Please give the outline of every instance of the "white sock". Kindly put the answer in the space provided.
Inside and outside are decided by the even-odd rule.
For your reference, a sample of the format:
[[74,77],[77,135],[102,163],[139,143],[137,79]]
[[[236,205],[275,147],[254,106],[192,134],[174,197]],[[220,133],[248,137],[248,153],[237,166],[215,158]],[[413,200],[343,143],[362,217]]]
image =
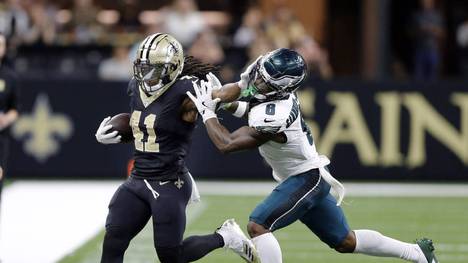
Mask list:
[[368,255],[383,257],[392,257],[399,258],[417,263],[428,263],[423,253],[420,248],[417,244],[406,243],[387,237],[383,235],[378,232],[370,230],[354,230],[356,238],[356,247],[354,253],[360,253]]
[[280,246],[278,242],[272,233],[266,233],[259,236],[252,238],[252,240],[258,252],[260,259],[261,263],[282,263],[282,254]]

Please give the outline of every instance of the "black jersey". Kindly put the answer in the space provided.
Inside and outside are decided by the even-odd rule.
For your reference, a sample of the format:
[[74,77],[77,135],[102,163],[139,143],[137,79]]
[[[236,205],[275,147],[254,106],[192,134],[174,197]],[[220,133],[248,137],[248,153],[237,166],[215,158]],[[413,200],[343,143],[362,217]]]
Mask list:
[[[0,112],[5,113],[12,109],[18,110],[19,106],[18,103],[18,93],[17,78],[15,73],[9,68],[5,66],[0,64]],[[8,129],[3,129],[5,130],[0,131],[0,135],[6,135]]]
[[191,137],[195,124],[186,122],[182,120],[181,104],[187,96],[185,92],[190,91],[194,93],[192,81],[197,79],[185,77],[186,78],[179,79],[163,93],[159,96],[148,96],[139,88],[136,80],[132,79],[129,84],[129,94],[131,97],[131,118],[130,123],[135,138],[134,167],[132,175],[137,177],[150,178],[165,180],[177,179],[179,174],[188,172],[184,160],[190,145]]

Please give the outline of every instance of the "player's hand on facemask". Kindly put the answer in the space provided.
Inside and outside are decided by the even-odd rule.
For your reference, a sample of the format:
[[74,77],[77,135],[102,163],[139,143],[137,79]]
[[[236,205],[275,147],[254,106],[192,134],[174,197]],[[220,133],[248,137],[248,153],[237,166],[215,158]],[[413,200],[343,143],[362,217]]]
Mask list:
[[239,87],[241,90],[245,90],[250,84],[251,82],[255,80],[256,70],[257,65],[258,61],[262,58],[262,56],[258,56],[256,60],[249,65],[244,72],[240,74],[240,79],[237,83]]
[[193,102],[197,108],[198,112],[202,115],[203,122],[211,118],[218,118],[215,112],[217,104],[220,102],[221,98],[212,99],[212,92],[213,88],[211,84],[202,80],[199,84],[194,81],[193,83],[195,92],[196,94],[196,98],[192,93],[188,91],[186,93]]
[[121,141],[121,137],[116,130],[109,133],[107,133],[111,128],[112,130],[112,125],[108,124],[109,120],[110,121],[111,117],[108,117],[104,118],[95,134],[96,139],[99,143],[106,144],[111,144],[120,143]]

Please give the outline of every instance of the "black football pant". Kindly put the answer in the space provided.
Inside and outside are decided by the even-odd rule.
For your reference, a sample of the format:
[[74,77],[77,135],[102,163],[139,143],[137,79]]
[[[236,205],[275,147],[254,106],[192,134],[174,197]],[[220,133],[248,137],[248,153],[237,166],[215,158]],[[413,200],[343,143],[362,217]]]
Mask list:
[[171,181],[146,180],[130,177],[116,191],[109,204],[109,211],[106,222],[106,233],[104,239],[101,263],[118,263],[123,262],[123,256],[131,241],[144,227],[152,216],[153,224],[154,245],[161,263],[178,263],[195,261],[211,251],[224,245],[221,235],[217,234],[190,237],[182,241],[186,223],[186,207],[190,198],[192,189],[191,181],[187,174],[181,174],[179,180]]

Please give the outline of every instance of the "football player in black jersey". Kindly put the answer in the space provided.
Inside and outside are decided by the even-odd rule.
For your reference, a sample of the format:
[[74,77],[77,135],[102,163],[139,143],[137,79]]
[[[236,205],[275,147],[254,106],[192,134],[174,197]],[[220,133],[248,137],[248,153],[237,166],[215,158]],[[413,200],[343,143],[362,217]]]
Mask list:
[[[257,262],[256,251],[252,243],[243,233],[233,219],[227,220],[215,233],[203,236],[192,236],[182,241],[186,225],[186,207],[191,197],[197,194],[196,186],[185,165],[185,161],[198,113],[197,109],[185,92],[193,90],[194,83],[214,69],[211,65],[201,63],[192,57],[184,56],[181,44],[169,34],[158,33],[149,36],[140,44],[134,64],[134,78],[129,82],[128,91],[130,98],[131,115],[130,124],[133,132],[135,149],[134,156],[135,162],[131,175],[118,189],[110,201],[103,247],[101,262],[106,263],[123,262],[123,257],[131,239],[137,235],[152,217],[154,236],[154,245],[161,263],[191,262],[197,260],[216,248],[225,247],[230,248],[248,262]],[[99,142],[105,144],[119,143],[121,138],[117,131],[109,132],[112,126],[108,124],[110,116],[103,120],[96,133],[96,137]],[[223,101],[231,101],[237,98],[237,94],[225,89],[221,91],[212,91]]]

